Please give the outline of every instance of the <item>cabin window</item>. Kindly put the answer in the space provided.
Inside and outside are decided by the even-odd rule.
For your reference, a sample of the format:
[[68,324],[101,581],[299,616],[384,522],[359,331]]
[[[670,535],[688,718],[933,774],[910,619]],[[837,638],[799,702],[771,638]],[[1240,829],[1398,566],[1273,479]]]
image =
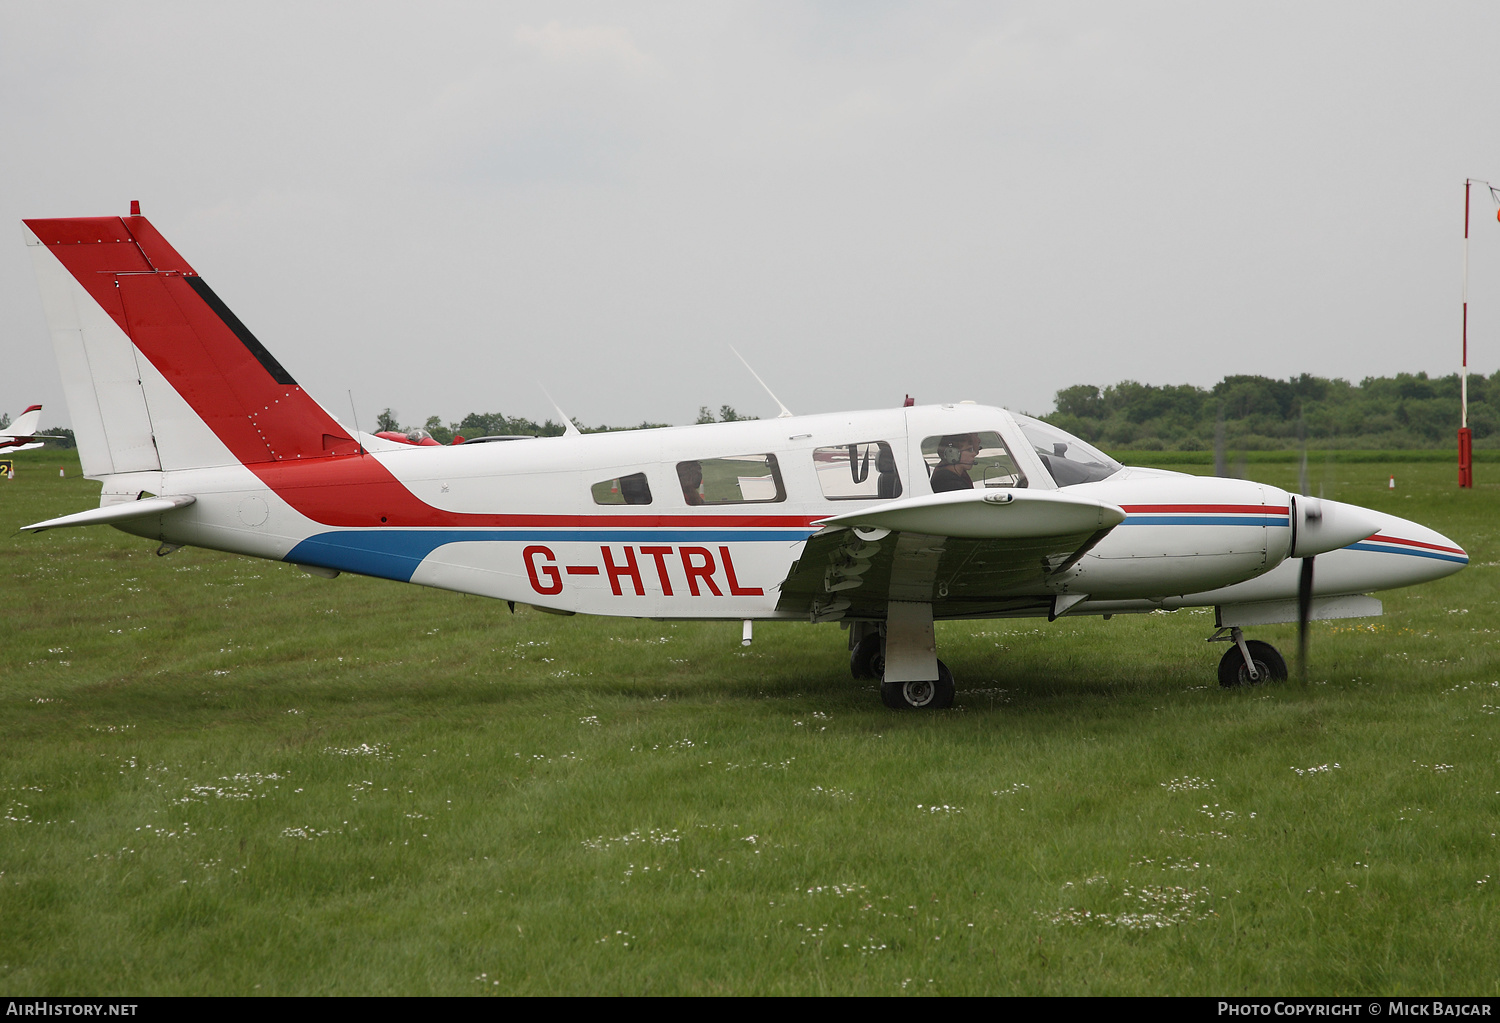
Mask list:
[[782,502],[786,497],[775,454],[750,454],[685,461],[677,463],[677,473],[685,502],[690,506]]
[[900,496],[902,489],[891,446],[884,442],[865,442],[836,446],[816,448],[813,453],[814,466],[823,496],[829,500],[890,499]]
[[1016,465],[1003,440],[993,431],[930,436],[923,441],[922,450],[934,493],[977,488],[1023,488],[1027,486],[1026,478]]
[[594,484],[591,489],[594,501],[597,505],[650,505],[652,500],[649,484],[644,473],[636,473],[605,481]]

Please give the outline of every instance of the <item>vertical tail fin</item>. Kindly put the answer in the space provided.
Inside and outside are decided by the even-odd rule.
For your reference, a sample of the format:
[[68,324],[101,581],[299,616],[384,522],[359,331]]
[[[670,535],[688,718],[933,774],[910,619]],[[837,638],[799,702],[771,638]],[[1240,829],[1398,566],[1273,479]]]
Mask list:
[[299,460],[357,453],[356,440],[314,401],[143,216],[30,220],[25,223],[85,475],[93,477],[131,471]]
[[42,406],[37,404],[29,407],[6,428],[9,434],[16,437],[29,437],[38,433]]

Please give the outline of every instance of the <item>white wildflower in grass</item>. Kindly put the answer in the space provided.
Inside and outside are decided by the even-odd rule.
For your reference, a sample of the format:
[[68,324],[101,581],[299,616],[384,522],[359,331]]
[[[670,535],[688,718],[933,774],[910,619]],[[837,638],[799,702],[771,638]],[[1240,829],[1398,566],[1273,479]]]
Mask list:
[[1434,773],[1441,774],[1454,770],[1454,765],[1441,763],[1437,764],[1424,764],[1414,761],[1412,762],[1424,770],[1430,770]]
[[379,760],[389,760],[394,759],[394,754],[390,751],[389,743],[362,743],[357,746],[351,747],[338,747],[332,746],[326,747],[322,750],[326,754],[350,757],[368,757]]
[[1289,768],[1300,777],[1305,776],[1322,773],[1328,773],[1341,767],[1340,763],[1324,764],[1304,769],[1295,767]]
[[1190,888],[1180,886],[1152,885],[1133,886],[1127,880],[1120,888],[1118,897],[1128,907],[1118,912],[1107,912],[1069,907],[1064,907],[1050,913],[1033,912],[1037,918],[1054,925],[1111,927],[1129,931],[1147,931],[1182,925],[1215,915],[1209,906],[1213,894],[1206,887]]
[[1211,866],[1210,864],[1203,864],[1198,861],[1181,858],[1169,857],[1159,860],[1151,858],[1145,858],[1132,862],[1132,866],[1140,866],[1153,867],[1165,871],[1192,871]]
[[185,794],[173,802],[180,804],[207,802],[211,799],[222,800],[246,800],[266,798],[279,787],[279,781],[286,780],[287,775],[276,773],[241,773],[230,776],[221,776],[216,782],[190,785]]
[[1215,785],[1214,779],[1205,779],[1195,776],[1178,777],[1158,784],[1170,792],[1179,792],[1212,789]]
[[301,840],[312,841],[324,837],[341,833],[340,829],[320,829],[310,826],[286,827],[281,833],[282,837]]
[[637,828],[623,835],[614,837],[599,836],[593,839],[584,840],[581,844],[586,848],[601,851],[617,845],[628,846],[637,844],[663,846],[680,843],[681,835],[678,829],[664,829],[652,828],[644,832]]
[[726,771],[755,769],[768,770],[787,770],[796,758],[794,757],[780,762],[762,762],[758,764],[746,764],[730,763],[725,766]]
[[578,724],[585,725],[598,726],[600,725],[600,721],[597,715],[589,715],[578,719]]
[[528,763],[544,763],[549,764],[559,761],[571,761],[578,762],[583,759],[573,751],[553,756],[538,753],[536,754],[524,755],[518,752],[512,755]]
[[816,785],[811,787],[811,791],[818,795],[838,800],[852,800],[856,798],[854,794],[846,790],[835,788],[826,788]]
[[947,815],[963,813],[964,809],[959,806],[955,806],[947,804],[925,806],[922,804],[917,804],[917,810],[930,814],[938,814]]
[[856,896],[867,899],[869,890],[867,886],[860,884],[844,883],[812,886],[805,889],[795,889],[796,893],[811,896],[828,894],[841,898]]
[[617,930],[611,935],[606,935],[595,942],[596,944],[615,945],[625,948],[629,948],[636,939],[632,933],[624,930]]
[[[1211,806],[1205,803],[1199,808],[1198,812],[1213,819],[1224,820],[1231,820],[1241,815],[1238,811],[1223,809],[1216,803]],[[1254,812],[1250,812],[1247,816],[1252,820],[1258,815]]]
[[992,791],[992,795],[997,796],[1006,796],[1018,794],[1031,788],[1027,783],[1015,782],[1006,788]]

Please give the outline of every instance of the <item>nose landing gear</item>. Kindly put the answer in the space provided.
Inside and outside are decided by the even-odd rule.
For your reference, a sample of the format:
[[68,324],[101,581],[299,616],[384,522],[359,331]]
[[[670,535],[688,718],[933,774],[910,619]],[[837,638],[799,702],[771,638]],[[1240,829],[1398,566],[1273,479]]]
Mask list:
[[1257,640],[1245,640],[1239,627],[1218,628],[1207,642],[1227,642],[1232,644],[1221,659],[1217,671],[1218,683],[1225,688],[1262,684],[1267,681],[1285,681],[1289,676],[1288,667],[1282,655],[1270,644]]

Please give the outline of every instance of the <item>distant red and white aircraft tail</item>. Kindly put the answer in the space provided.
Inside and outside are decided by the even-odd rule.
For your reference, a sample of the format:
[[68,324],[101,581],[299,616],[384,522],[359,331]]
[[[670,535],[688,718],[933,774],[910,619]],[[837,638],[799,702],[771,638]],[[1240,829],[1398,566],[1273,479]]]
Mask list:
[[119,473],[243,464],[251,467],[357,452],[356,438],[316,403],[133,205],[132,216],[25,220],[26,227],[85,476],[96,478]]
[[37,434],[42,407],[41,405],[31,405],[6,428],[8,435],[18,438],[26,438]]

